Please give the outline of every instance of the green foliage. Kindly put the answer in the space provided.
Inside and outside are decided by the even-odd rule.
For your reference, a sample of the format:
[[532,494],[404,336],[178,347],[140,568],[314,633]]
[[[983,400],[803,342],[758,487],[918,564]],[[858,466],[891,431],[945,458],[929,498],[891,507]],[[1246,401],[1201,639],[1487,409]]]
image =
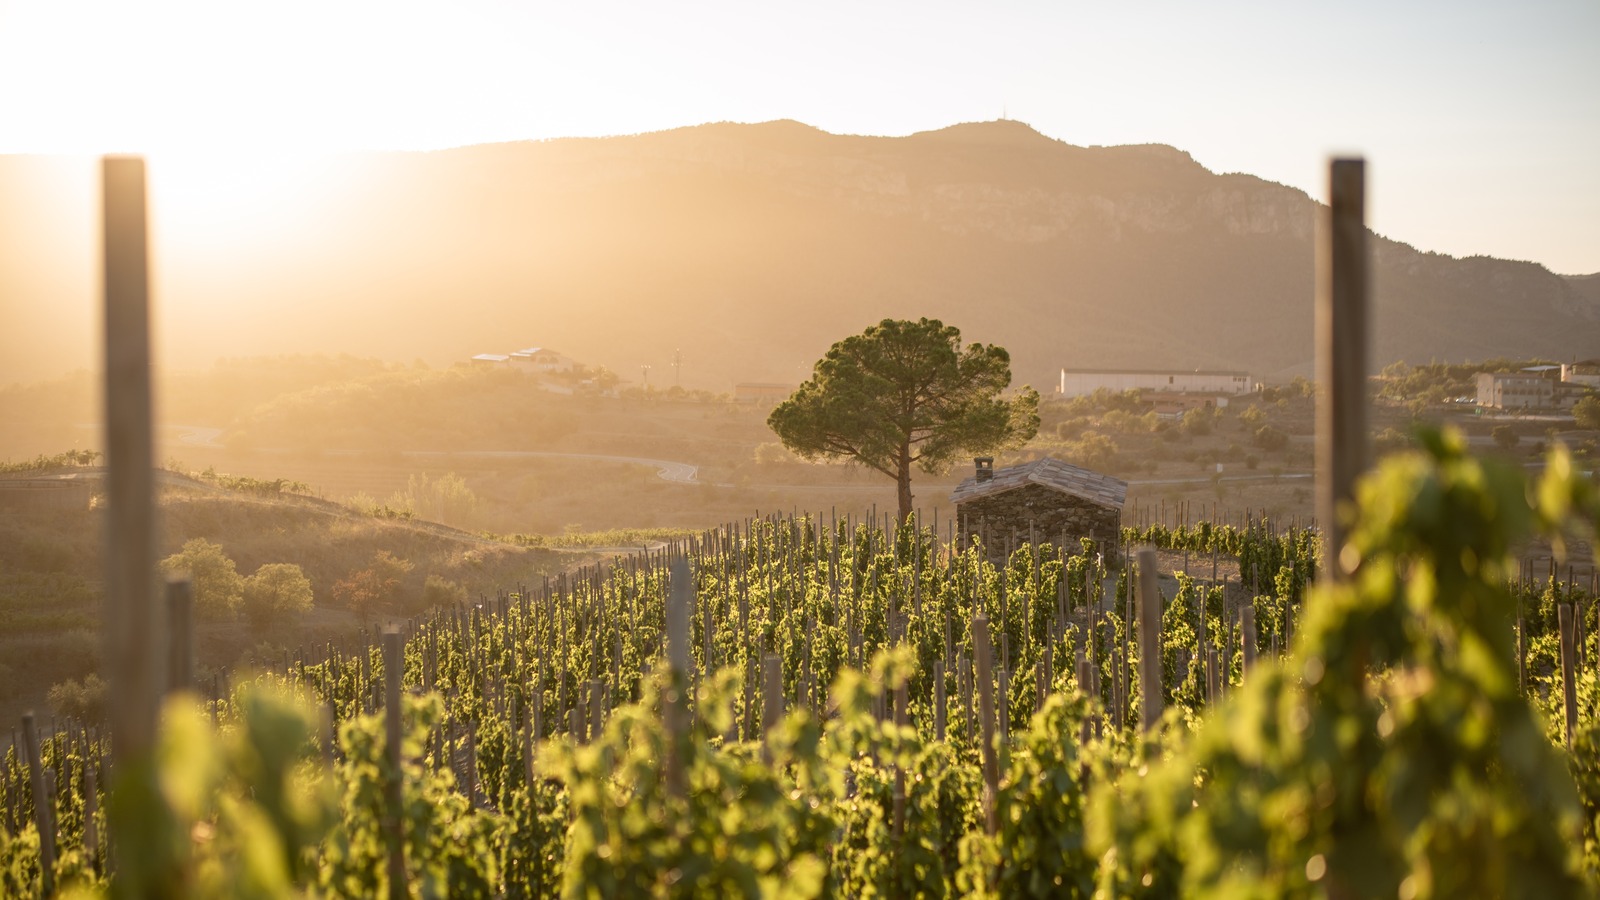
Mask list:
[[1358,487],[1360,512],[1345,552],[1361,564],[1353,581],[1313,593],[1293,653],[1280,665],[1263,666],[1180,752],[1137,783],[1125,777],[1106,804],[1149,824],[1143,832],[1104,828],[1098,850],[1120,862],[1102,872],[1102,887],[1115,894],[1181,892],[1186,896],[1303,896],[1324,892],[1352,896],[1577,895],[1583,888],[1575,841],[1582,828],[1572,781],[1517,687],[1505,575],[1514,570],[1510,547],[1531,529],[1552,535],[1577,512],[1591,523],[1597,507],[1591,485],[1574,478],[1564,453],[1553,456],[1543,479],[1529,490],[1519,470],[1469,458],[1460,436],[1429,434],[1426,453],[1392,457]]
[[24,473],[43,471],[60,468],[79,467],[93,465],[103,455],[97,451],[83,450],[68,450],[60,453],[48,456],[41,454],[30,460],[25,460],[13,463],[9,461],[0,462],[0,474]]
[[1182,415],[1179,426],[1185,435],[1196,437],[1210,435],[1216,414],[1212,409],[1204,408],[1195,408],[1187,411]]
[[1085,809],[1088,786],[1095,773],[1104,745],[1079,743],[1090,705],[1082,695],[1056,695],[1050,697],[1012,749],[997,803],[999,830],[994,838],[975,838],[991,845],[982,849],[969,843],[968,856],[989,861],[988,872],[969,874],[973,897],[1093,897],[1097,861],[1086,841]]
[[1516,446],[1519,442],[1520,438],[1515,429],[1508,425],[1500,425],[1494,427],[1491,432],[1491,436],[1496,445],[1502,449],[1508,450]]
[[[641,704],[616,711],[599,742],[582,748],[553,744],[548,762],[567,786],[573,824],[568,835],[563,895],[570,897],[633,896],[742,896],[813,897],[822,894],[827,850],[834,831],[823,809],[831,773],[821,764],[819,728],[799,716],[788,721],[771,742],[774,762],[769,766],[745,747],[730,753],[714,748],[712,738],[726,727],[729,713],[722,712],[669,750],[670,735],[648,710],[658,702],[662,685],[648,683]],[[724,711],[731,702],[736,677],[725,671],[706,690],[705,706]],[[677,797],[668,790],[661,761],[671,752],[683,761],[688,791]],[[783,776],[792,767],[794,782]]]
[[1576,424],[1579,428],[1588,429],[1600,429],[1600,396],[1591,393],[1577,401],[1573,408],[1573,412]]
[[263,628],[291,620],[299,614],[311,610],[314,598],[311,583],[298,565],[286,563],[264,564],[243,582],[242,597],[243,612],[254,627]]
[[194,538],[185,542],[179,552],[167,557],[160,562],[160,568],[166,574],[173,577],[187,575],[193,582],[195,611],[198,617],[216,619],[233,617],[239,610],[243,599],[244,579],[238,574],[234,561],[228,557],[220,545],[203,538]]
[[[310,486],[303,482],[280,478],[269,480],[259,479],[247,476],[237,476],[216,472],[213,466],[195,475],[199,479],[226,489],[261,497],[278,497],[288,493],[307,494],[311,492]],[[181,470],[181,466],[177,467],[169,465],[169,469]]]
[[384,756],[384,721],[381,715],[362,716],[344,724],[339,741],[345,756],[336,776],[340,787],[338,822],[323,844],[325,856],[317,878],[323,896],[355,898],[385,896],[388,890],[387,853],[383,827],[389,812],[383,801],[388,778],[402,777],[402,807],[397,812],[408,881],[421,897],[491,897],[499,877],[499,858],[494,849],[506,824],[502,816],[474,807],[456,788],[451,773],[423,765],[431,734],[443,720],[443,704],[437,695],[402,698],[401,773],[390,770]]
[[813,376],[772,412],[767,422],[787,448],[804,458],[834,457],[851,459],[895,479],[899,487],[899,511],[902,522],[911,512],[910,473],[913,464],[928,473],[939,473],[961,454],[989,452],[1022,445],[1038,431],[1038,394],[1028,387],[1009,399],[1001,395],[1011,382],[1009,355],[1001,347],[972,344],[962,349],[959,329],[925,318],[916,322],[887,319],[860,334],[836,343],[816,365]]

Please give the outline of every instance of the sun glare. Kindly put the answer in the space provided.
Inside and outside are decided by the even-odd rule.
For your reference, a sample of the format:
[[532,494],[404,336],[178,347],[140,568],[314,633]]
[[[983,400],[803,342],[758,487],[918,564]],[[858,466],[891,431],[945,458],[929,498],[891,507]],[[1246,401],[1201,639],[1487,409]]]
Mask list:
[[277,220],[291,204],[301,209],[309,199],[302,192],[313,189],[317,176],[327,161],[307,154],[253,153],[248,151],[161,149],[148,154],[151,212],[161,227],[202,239],[218,227],[237,228],[254,223],[264,225],[283,224]]

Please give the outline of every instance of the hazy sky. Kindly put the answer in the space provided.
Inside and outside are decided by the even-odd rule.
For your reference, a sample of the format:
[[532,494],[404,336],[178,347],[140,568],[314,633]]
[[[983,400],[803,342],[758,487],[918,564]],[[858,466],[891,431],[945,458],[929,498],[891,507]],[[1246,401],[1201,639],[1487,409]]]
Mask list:
[[[0,0],[0,152],[217,150],[276,154],[325,149],[422,149],[498,140],[634,133],[720,120],[796,119],[831,132],[896,135],[1007,115],[1077,145],[1159,142],[1179,146],[1215,172],[1242,171],[1323,195],[1324,158],[1331,152],[1360,152],[1369,159],[1370,220],[1377,231],[1429,251],[1534,260],[1566,274],[1600,272],[1600,1],[1288,2],[1003,3],[889,2],[462,2],[305,0],[108,3]],[[216,175],[197,163],[197,180]]]

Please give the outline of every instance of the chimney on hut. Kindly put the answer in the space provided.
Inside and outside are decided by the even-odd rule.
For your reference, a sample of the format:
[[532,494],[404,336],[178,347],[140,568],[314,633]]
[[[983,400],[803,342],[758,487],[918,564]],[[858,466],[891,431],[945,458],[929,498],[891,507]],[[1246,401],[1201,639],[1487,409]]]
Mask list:
[[993,476],[993,467],[994,461],[993,457],[978,457],[974,459],[975,465],[975,481],[978,483],[983,483],[991,480]]

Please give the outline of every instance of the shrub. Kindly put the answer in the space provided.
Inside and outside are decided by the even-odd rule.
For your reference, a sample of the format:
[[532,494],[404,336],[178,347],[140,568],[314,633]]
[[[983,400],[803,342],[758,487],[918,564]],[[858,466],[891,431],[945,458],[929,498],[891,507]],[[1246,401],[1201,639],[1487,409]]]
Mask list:
[[51,686],[47,693],[47,703],[59,718],[74,719],[86,725],[98,724],[104,721],[107,684],[96,674],[90,673],[81,681],[70,679]]
[[458,583],[447,580],[436,574],[430,574],[426,579],[421,597],[421,609],[426,610],[444,606],[449,606],[468,600],[468,591]]
[[1577,402],[1574,406],[1573,411],[1576,424],[1579,428],[1590,429],[1600,429],[1600,396],[1590,394]]
[[394,597],[399,591],[403,580],[414,568],[414,563],[395,557],[387,551],[379,550],[368,568],[353,572],[346,578],[335,583],[333,590],[334,599],[359,615],[363,621],[369,621],[380,605]]
[[160,564],[161,570],[169,576],[187,575],[193,582],[195,610],[197,616],[205,618],[225,618],[234,616],[239,610],[243,597],[244,580],[237,572],[235,562],[227,556],[220,545],[202,538],[195,538],[186,542],[180,551],[162,560]]
[[1181,427],[1185,434],[1192,436],[1205,436],[1211,433],[1214,413],[1208,409],[1196,408],[1185,412],[1181,419]]
[[311,583],[297,564],[275,563],[261,566],[257,571],[244,581],[242,595],[244,613],[256,627],[269,627],[311,609],[314,599]]
[[1254,432],[1253,441],[1256,446],[1266,451],[1282,451],[1288,444],[1288,436],[1284,431],[1269,425],[1263,425]]

